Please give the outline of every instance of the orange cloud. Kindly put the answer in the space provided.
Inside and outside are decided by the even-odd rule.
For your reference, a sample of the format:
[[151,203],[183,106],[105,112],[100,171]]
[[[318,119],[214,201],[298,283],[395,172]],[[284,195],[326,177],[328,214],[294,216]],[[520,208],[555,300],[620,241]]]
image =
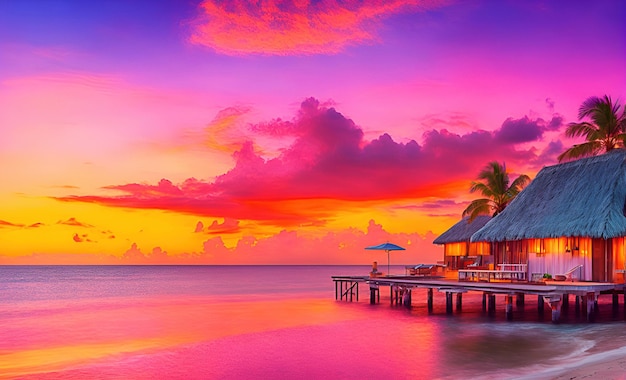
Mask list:
[[3,227],[23,227],[25,226],[21,224],[17,224],[2,220],[0,220],[0,228]]
[[240,231],[239,225],[239,221],[232,218],[225,218],[223,223],[220,223],[216,220],[213,221],[209,227],[207,227],[207,232],[211,234],[216,234],[235,233]]
[[76,220],[77,219],[73,217],[66,220],[57,222],[57,224],[62,224],[66,225],[82,227],[89,228],[93,227],[92,225],[85,223],[80,222]]
[[189,41],[194,44],[207,46],[222,54],[233,55],[259,54],[270,55],[294,55],[335,54],[342,51],[348,46],[374,42],[378,39],[377,34],[381,19],[408,10],[422,10],[440,7],[445,1],[433,0],[373,0],[353,1],[273,0],[257,2],[242,0],[219,2],[212,0],[205,0],[199,5],[200,13],[193,24]]
[[241,148],[242,137],[244,136],[243,130],[243,118],[250,110],[245,107],[229,107],[218,112],[214,119],[209,123],[205,129],[206,135],[206,145],[213,150],[231,153]]
[[79,236],[79,235],[77,232],[73,237],[74,242],[80,243],[84,242],[88,242],[93,243],[94,241],[89,238],[87,233]]

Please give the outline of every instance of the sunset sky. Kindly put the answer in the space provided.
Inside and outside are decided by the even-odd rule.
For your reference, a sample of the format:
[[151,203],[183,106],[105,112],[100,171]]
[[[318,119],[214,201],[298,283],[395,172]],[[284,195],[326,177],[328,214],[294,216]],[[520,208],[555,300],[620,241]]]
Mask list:
[[460,219],[462,211],[475,196],[468,193],[470,183],[488,161],[504,162],[513,179],[521,172],[532,177],[576,141],[562,137],[566,124],[577,120],[577,109],[587,97],[609,95],[623,104],[626,98],[626,2],[619,0],[585,1],[442,1],[437,0],[263,1],[259,7],[246,1],[35,1],[0,1],[0,264],[100,263],[279,264],[369,264],[373,259],[386,264],[386,254],[363,248],[388,241],[407,247],[405,252],[393,253],[392,263],[415,264],[443,259],[442,249],[431,241]]

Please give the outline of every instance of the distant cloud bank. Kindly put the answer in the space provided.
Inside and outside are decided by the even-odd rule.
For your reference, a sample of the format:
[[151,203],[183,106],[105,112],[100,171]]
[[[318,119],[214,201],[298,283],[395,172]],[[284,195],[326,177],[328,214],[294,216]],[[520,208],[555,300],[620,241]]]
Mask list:
[[[156,209],[207,217],[224,218],[225,222],[196,226],[196,232],[215,233],[239,232],[239,220],[259,221],[281,227],[291,227],[303,225],[322,225],[335,211],[321,206],[329,201],[350,202],[360,201],[381,202],[402,199],[443,199],[468,189],[468,180],[488,161],[506,162],[512,168],[554,161],[560,145],[552,142],[544,151],[520,147],[543,138],[544,132],[560,127],[563,120],[557,115],[550,121],[525,117],[518,119],[509,118],[495,131],[476,130],[463,134],[452,133],[446,130],[430,130],[424,133],[421,144],[413,140],[403,143],[397,142],[386,133],[371,141],[365,141],[362,129],[334,108],[321,103],[315,97],[303,100],[295,117],[289,121],[278,119],[248,126],[249,134],[236,143],[242,147],[233,153],[234,167],[211,182],[190,178],[177,185],[164,178],[157,184],[135,183],[107,186],[106,189],[122,193],[115,196],[69,196],[55,199],[68,202],[91,202],[108,206],[142,209]],[[260,136],[290,137],[292,142],[275,157],[266,159],[255,147],[254,133]],[[84,225],[73,218],[61,223],[78,226]]]

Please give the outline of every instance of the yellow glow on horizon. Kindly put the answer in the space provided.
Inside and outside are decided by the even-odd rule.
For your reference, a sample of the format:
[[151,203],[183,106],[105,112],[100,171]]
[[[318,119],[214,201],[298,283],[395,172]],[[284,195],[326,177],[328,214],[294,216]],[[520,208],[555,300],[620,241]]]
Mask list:
[[115,354],[133,352],[150,349],[164,349],[162,339],[153,338],[155,339],[129,340],[96,344],[87,344],[42,348],[17,351],[2,355],[0,359],[0,379],[4,378],[7,379],[26,375],[65,369],[73,364],[78,364]]
[[[89,203],[63,202],[49,198],[18,196],[2,198],[7,206],[3,211],[2,219],[19,226],[0,228],[0,248],[3,255],[15,256],[36,253],[63,253],[70,254],[89,253],[122,256],[135,242],[144,254],[151,252],[153,248],[159,247],[171,254],[198,251],[202,249],[202,241],[208,238],[194,233],[194,228],[199,218],[194,216],[169,213],[158,210],[136,210],[107,207]],[[63,224],[71,218],[85,225],[84,226]],[[76,242],[73,236],[77,234],[83,242]]]

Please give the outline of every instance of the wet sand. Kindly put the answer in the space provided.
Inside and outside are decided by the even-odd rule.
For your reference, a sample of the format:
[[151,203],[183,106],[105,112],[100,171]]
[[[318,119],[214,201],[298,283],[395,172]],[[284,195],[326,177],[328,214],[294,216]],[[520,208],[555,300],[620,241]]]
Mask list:
[[611,355],[605,358],[600,357],[596,360],[586,363],[580,364],[576,364],[569,368],[564,369],[564,371],[556,376],[550,378],[556,380],[591,379],[616,380],[622,380],[626,379],[626,353],[623,352],[619,354]]
[[602,353],[597,353],[573,362],[565,363],[559,368],[555,368],[524,376],[523,379],[528,380],[537,380],[541,379],[562,380],[595,379],[610,380],[626,380],[626,346],[618,349]]

